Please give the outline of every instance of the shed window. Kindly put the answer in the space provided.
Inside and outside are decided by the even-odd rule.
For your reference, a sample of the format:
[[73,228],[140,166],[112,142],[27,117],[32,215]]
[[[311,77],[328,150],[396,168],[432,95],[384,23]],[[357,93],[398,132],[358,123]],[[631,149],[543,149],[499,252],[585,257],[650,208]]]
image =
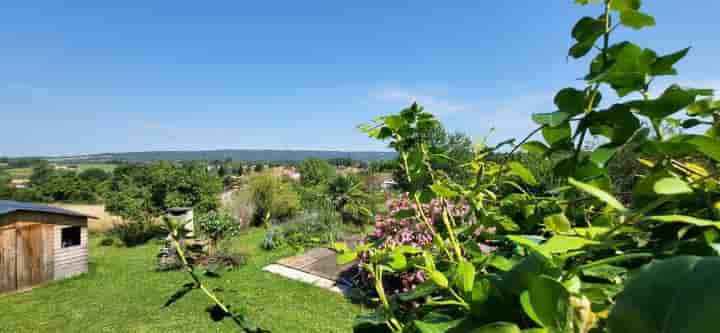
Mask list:
[[74,227],[63,228],[61,231],[61,246],[64,248],[73,246],[77,246],[81,244],[81,227],[78,226]]

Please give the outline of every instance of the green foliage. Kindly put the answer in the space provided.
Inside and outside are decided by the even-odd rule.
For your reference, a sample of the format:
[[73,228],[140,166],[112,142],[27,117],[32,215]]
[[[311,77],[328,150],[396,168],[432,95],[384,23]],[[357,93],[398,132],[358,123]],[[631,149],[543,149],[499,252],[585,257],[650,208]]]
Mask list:
[[209,174],[204,164],[200,163],[191,163],[180,165],[175,165],[168,162],[158,162],[150,164],[133,164],[123,165],[116,168],[111,179],[107,183],[105,193],[106,210],[111,213],[130,221],[144,221],[162,215],[169,207],[193,207],[196,213],[201,215],[207,212],[215,210],[219,207],[219,194],[222,189],[221,179]]
[[268,215],[273,219],[280,220],[291,217],[299,211],[300,207],[300,199],[298,195],[287,181],[280,178],[269,172],[263,172],[252,177],[249,184],[252,195],[252,201],[255,207],[255,210],[253,223],[260,226]]
[[344,222],[353,222],[359,224],[368,222],[371,218],[372,213],[371,208],[371,196],[354,175],[349,174],[336,176],[329,185],[327,190],[330,200],[334,207],[340,214]]
[[[588,333],[592,331],[627,332],[712,332],[718,317],[709,301],[717,291],[716,285],[703,285],[716,271],[720,235],[720,178],[716,170],[720,157],[717,103],[706,98],[712,91],[670,85],[657,98],[650,95],[655,77],[678,74],[673,65],[688,54],[688,48],[665,56],[627,41],[613,44],[610,38],[618,25],[635,30],[655,25],[654,18],[641,11],[641,0],[575,0],[579,4],[602,3],[601,15],[582,18],[573,29],[570,56],[579,59],[596,49],[583,89],[564,88],[554,98],[557,111],[532,116],[540,127],[504,156],[493,153],[498,147],[477,146],[471,159],[461,165],[472,178],[454,177],[437,166],[448,155],[432,144],[430,134],[442,127],[434,117],[415,104],[397,114],[376,118],[375,124],[360,126],[370,137],[386,141],[399,153],[400,174],[417,206],[433,201],[442,203],[430,218],[421,210],[398,210],[397,219],[415,217],[432,234],[432,248],[408,252],[403,245],[382,242],[366,243],[353,250],[346,246],[337,246],[340,262],[362,258],[360,269],[368,275],[379,301],[375,312],[358,318],[358,328],[410,332],[482,332],[519,331]],[[412,270],[420,270],[426,282],[415,290],[394,295],[387,282]],[[710,127],[704,134],[682,134],[665,130],[678,124]],[[521,148],[550,164],[538,169],[514,153]],[[620,98],[615,104],[601,104],[601,90],[608,89]],[[472,210],[467,216],[453,217],[452,208],[466,203]],[[592,135],[602,144],[590,148],[584,140]],[[681,123],[671,118],[684,110],[688,119]],[[546,178],[559,179],[555,188],[541,183]],[[542,133],[543,141],[527,142],[535,133]],[[648,122],[654,133],[643,127]]]
[[624,290],[619,296],[608,322],[608,331],[613,333],[636,332],[711,332],[717,328],[720,311],[714,305],[714,296],[720,294],[720,286],[714,277],[720,272],[720,257],[697,257],[685,256],[654,262],[642,268],[628,283]]
[[281,247],[286,246],[293,249],[293,251],[299,252],[316,247],[325,246],[332,244],[340,239],[344,230],[340,218],[337,213],[331,210],[319,210],[315,211],[306,211],[282,223],[272,225],[267,231],[263,244],[263,248],[267,250],[274,250]]
[[112,229],[109,230],[106,236],[108,245],[114,243],[114,239],[119,240],[124,246],[131,247],[144,244],[153,239],[166,236],[167,232],[160,226],[148,221],[140,221],[136,222],[126,222],[115,224]]
[[310,158],[305,160],[298,165],[298,171],[300,174],[300,181],[303,186],[316,186],[329,183],[335,176],[336,170],[328,161],[312,158]]
[[231,215],[225,211],[221,210],[219,211],[211,211],[196,217],[194,221],[194,224],[199,233],[211,240],[211,247],[213,250],[217,248],[217,245],[221,240],[236,236],[239,234],[241,224]]

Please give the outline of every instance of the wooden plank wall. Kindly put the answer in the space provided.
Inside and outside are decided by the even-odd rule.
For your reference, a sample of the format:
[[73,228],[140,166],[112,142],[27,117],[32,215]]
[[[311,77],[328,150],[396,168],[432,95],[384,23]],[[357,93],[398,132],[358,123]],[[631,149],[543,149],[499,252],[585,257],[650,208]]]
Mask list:
[[54,243],[54,226],[50,225],[22,222],[24,223],[17,223],[16,244],[17,290],[27,289],[44,282],[53,280],[54,274],[54,264],[52,247]]
[[14,226],[9,227],[0,227],[0,293],[9,291],[13,291],[17,289],[16,266],[16,258],[15,254],[16,244],[16,231]]
[[55,235],[54,240],[54,279],[56,280],[65,278],[89,271],[88,270],[88,240],[87,227],[82,227],[81,232],[81,244],[77,246],[62,248],[61,239],[62,229],[72,226],[66,226],[56,225],[54,228]]

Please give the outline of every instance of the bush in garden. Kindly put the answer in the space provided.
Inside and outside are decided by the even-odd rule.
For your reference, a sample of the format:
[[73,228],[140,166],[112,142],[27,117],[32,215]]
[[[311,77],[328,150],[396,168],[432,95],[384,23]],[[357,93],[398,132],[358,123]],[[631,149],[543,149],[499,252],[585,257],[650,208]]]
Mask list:
[[266,232],[265,238],[263,242],[263,248],[267,250],[272,250],[282,246],[287,246],[299,252],[309,248],[327,246],[341,239],[343,235],[343,230],[341,220],[337,213],[331,210],[319,210],[315,211],[305,211],[290,219],[284,222],[272,225]]
[[[107,239],[117,238],[123,245],[130,247],[144,244],[153,239],[165,236],[168,234],[161,226],[148,221],[144,222],[124,222],[116,224],[109,230]],[[103,243],[111,245],[110,240],[103,240]]]
[[238,235],[241,227],[240,223],[231,215],[225,211],[212,211],[199,216],[195,219],[194,224],[197,231],[202,235],[206,237],[210,240],[210,248],[213,252],[217,247],[218,243],[224,239],[230,238]]
[[[399,197],[390,199],[386,202],[387,214],[377,214],[373,230],[364,239],[364,244],[374,244],[379,249],[390,249],[405,246],[414,248],[418,250],[430,250],[433,245],[433,236],[427,225],[418,219],[416,212],[417,206],[410,198],[407,192]],[[410,291],[427,279],[423,270],[410,270],[401,273],[396,276],[388,276],[385,280],[387,294],[393,294]],[[424,216],[428,217],[429,224],[436,228],[442,224],[442,203],[438,200],[433,200],[426,204],[422,204],[422,209]],[[469,206],[463,204],[459,205],[450,205],[450,211],[455,221],[460,221],[468,227],[474,223],[474,219],[468,215],[470,211]],[[362,271],[360,285],[366,288],[372,286],[371,276],[362,268],[370,259],[370,254],[366,252],[359,255],[359,266]]]
[[300,200],[298,194],[294,191],[289,183],[269,172],[264,172],[252,177],[250,181],[250,188],[252,195],[252,200],[255,207],[254,220],[254,225],[261,225],[268,214],[272,219],[279,220],[289,218],[298,212],[300,208]]
[[300,183],[304,186],[316,186],[329,183],[335,176],[336,172],[336,168],[327,162],[327,161],[314,158],[310,158],[301,162],[298,166],[298,171],[300,174]]
[[[371,137],[387,141],[399,153],[403,179],[414,188],[403,207],[440,202],[438,215],[421,209],[402,209],[392,217],[416,219],[432,235],[432,243],[417,247],[415,231],[392,219],[376,229],[376,241],[353,249],[337,243],[339,264],[359,258],[362,268],[368,275],[379,300],[376,311],[357,317],[355,331],[430,332],[673,332],[709,332],[717,330],[718,317],[707,300],[717,297],[720,283],[707,277],[720,270],[720,231],[720,176],[716,173],[720,157],[720,101],[712,100],[712,91],[671,85],[656,97],[651,96],[651,85],[657,77],[677,74],[674,65],[688,54],[689,48],[663,56],[629,42],[611,43],[611,34],[620,26],[639,29],[656,24],[652,17],[640,11],[640,0],[576,0],[581,5],[602,3],[601,15],[579,19],[571,34],[576,42],[568,52],[576,60],[597,49],[582,89],[564,88],[553,99],[558,111],[532,115],[539,127],[511,149],[504,159],[490,160],[495,148],[480,148],[471,162],[463,164],[475,177],[460,183],[434,167],[446,155],[431,148],[424,135],[441,124],[416,104],[396,114],[377,118],[376,123],[360,127]],[[512,157],[519,149],[553,162],[549,172],[554,177],[568,180],[566,185],[544,193],[531,169]],[[628,159],[624,153],[636,146],[639,168],[632,170],[642,176],[617,182],[607,167],[615,159]],[[410,291],[398,293],[393,281],[420,271],[425,281]],[[666,127],[681,110],[686,112],[683,128],[705,127],[690,134],[667,132]],[[476,223],[467,226],[462,217],[454,218],[449,203],[466,202]],[[640,97],[620,99],[614,104],[600,102],[605,88],[621,98],[634,94]],[[602,145],[588,148],[584,139],[594,135],[602,138]],[[630,197],[621,201],[613,184],[619,184]],[[529,141],[539,132],[543,141]],[[630,164],[619,160],[622,171]]]

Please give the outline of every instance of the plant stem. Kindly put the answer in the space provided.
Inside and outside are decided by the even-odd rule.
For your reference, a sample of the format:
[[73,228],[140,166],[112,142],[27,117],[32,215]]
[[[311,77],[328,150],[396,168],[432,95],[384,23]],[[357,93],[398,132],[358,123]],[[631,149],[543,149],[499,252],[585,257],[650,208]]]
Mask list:
[[419,195],[415,193],[414,197],[416,205],[416,215],[420,215],[421,221],[423,221],[425,225],[430,231],[433,237],[437,242],[445,254],[450,258],[452,257],[451,254],[447,248],[444,243],[444,239],[436,232],[434,228],[430,223],[422,208],[422,205],[419,199]]

